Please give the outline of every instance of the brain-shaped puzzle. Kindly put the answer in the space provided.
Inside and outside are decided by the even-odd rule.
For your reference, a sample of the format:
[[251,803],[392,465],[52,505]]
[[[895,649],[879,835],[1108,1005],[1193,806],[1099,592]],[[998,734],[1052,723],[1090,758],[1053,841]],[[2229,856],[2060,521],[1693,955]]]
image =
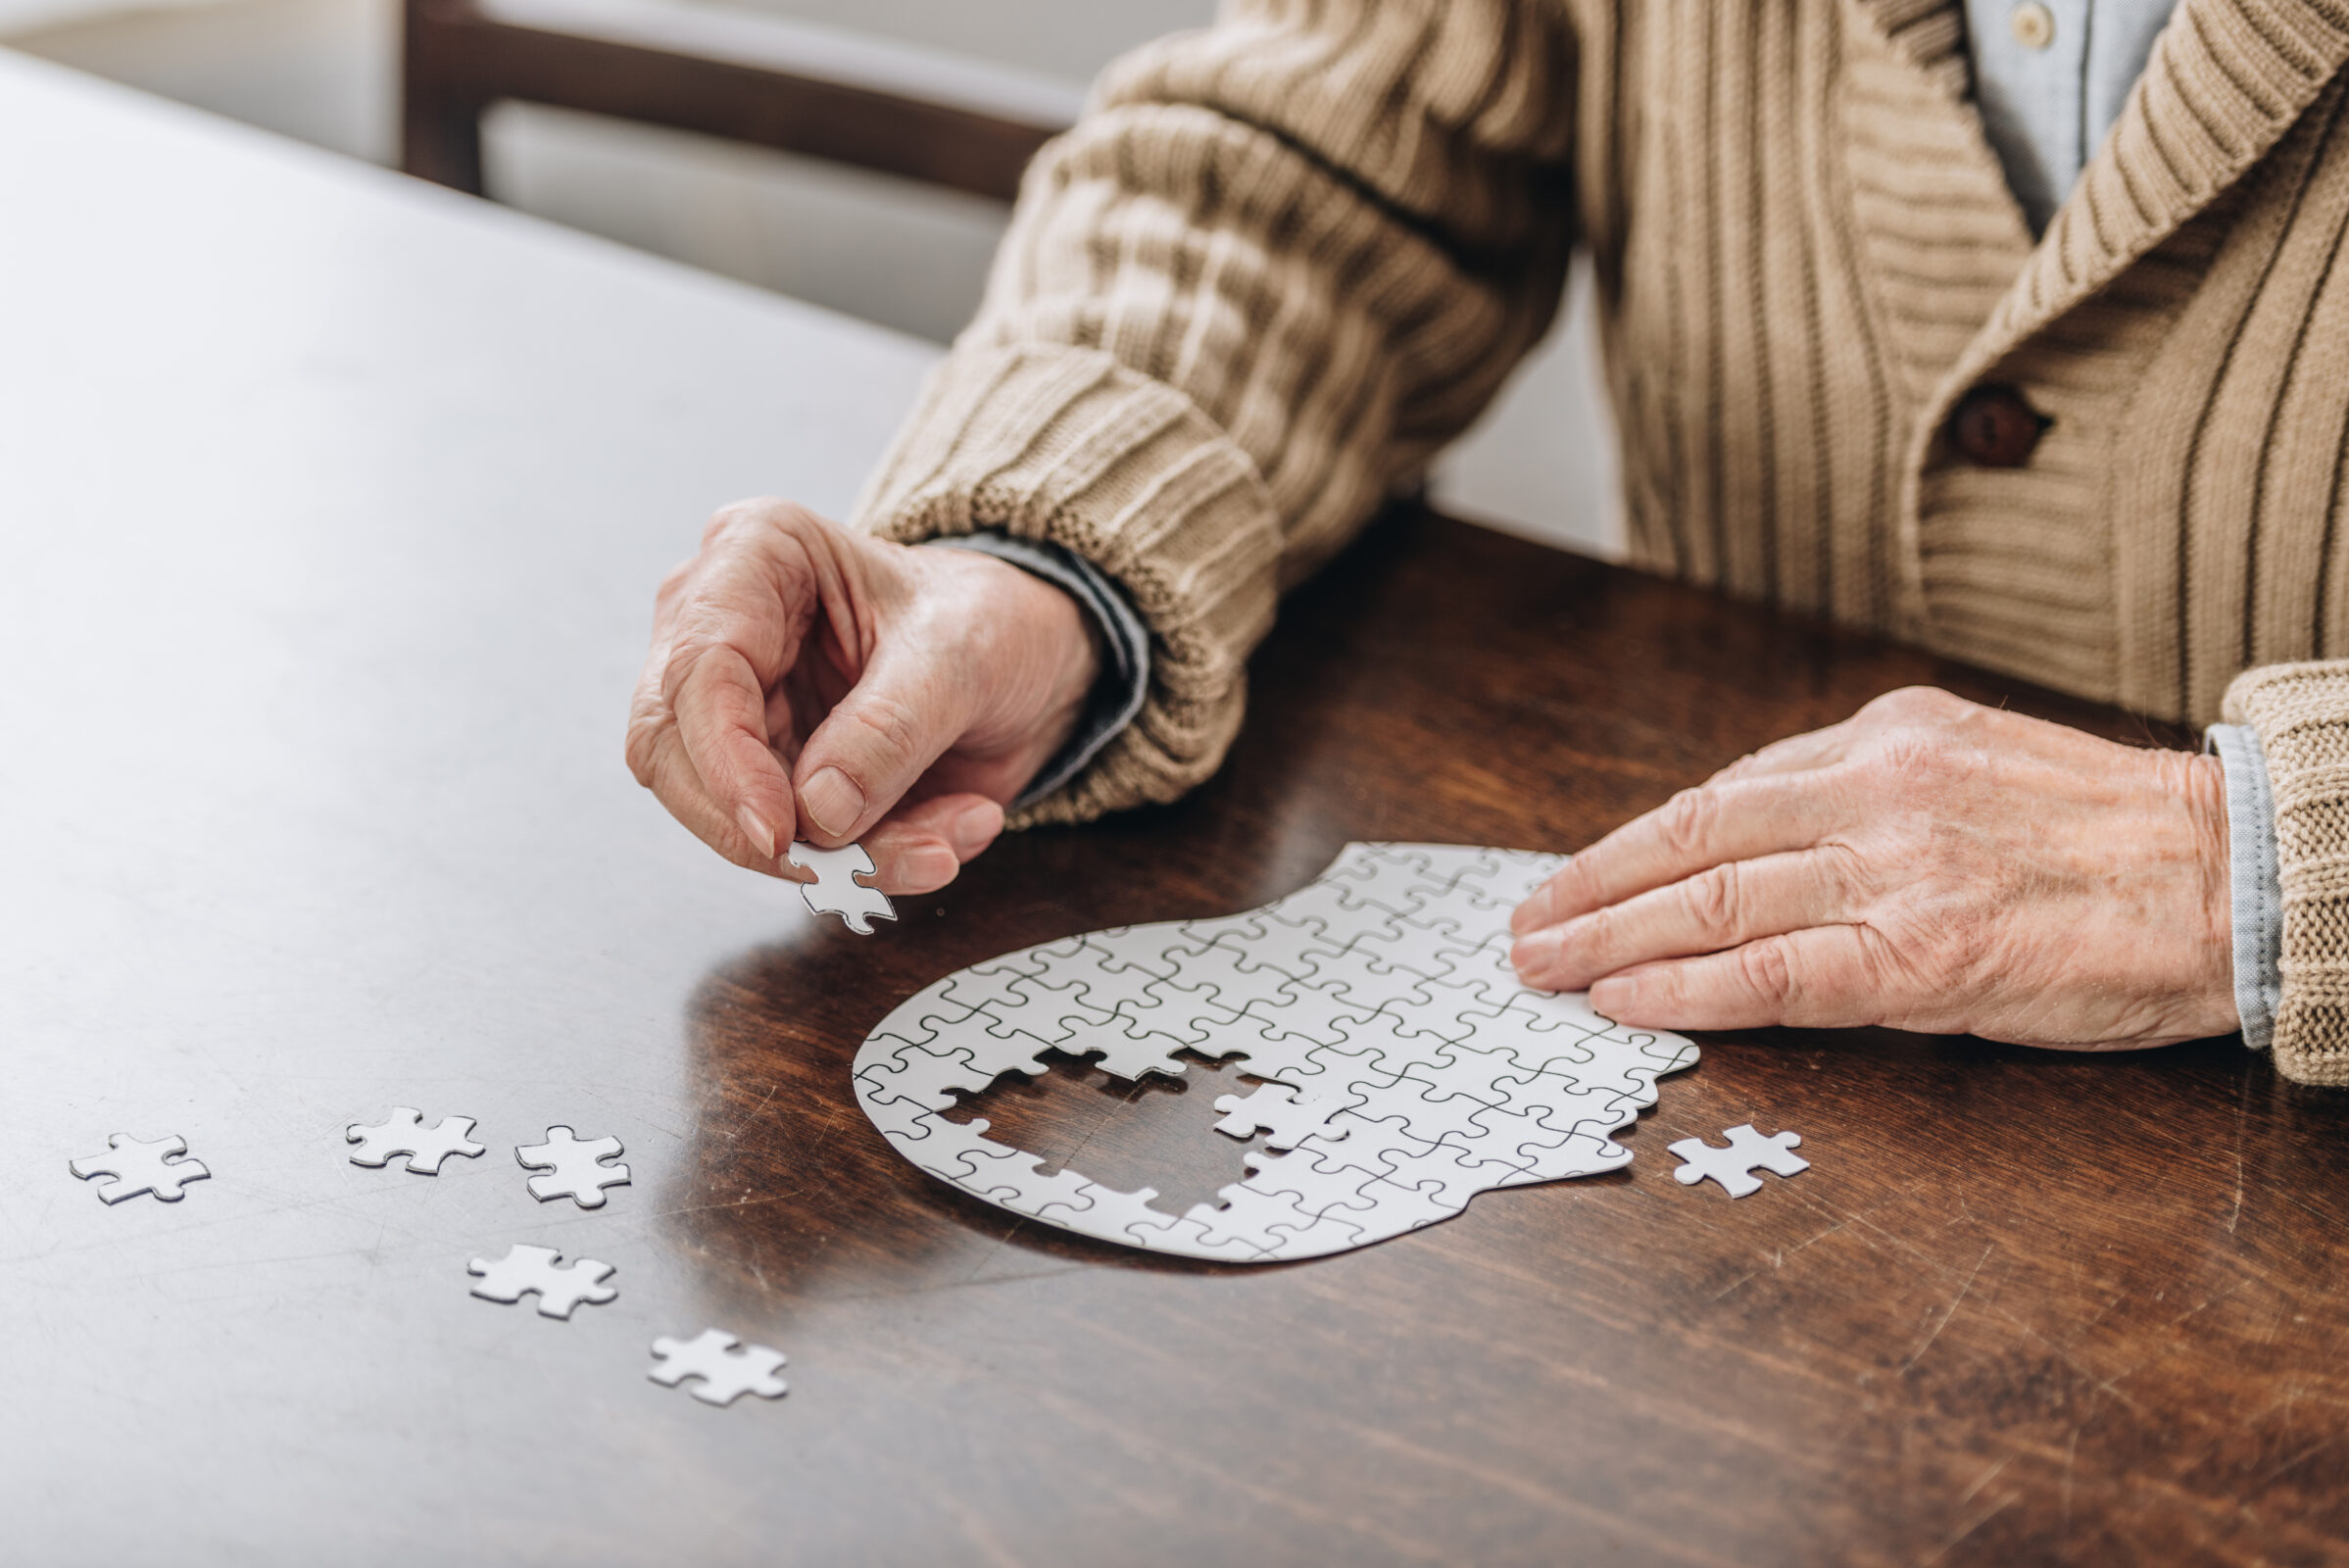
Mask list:
[[[1165,1252],[1241,1262],[1319,1256],[1387,1239],[1459,1213],[1477,1192],[1620,1169],[1632,1155],[1609,1136],[1656,1102],[1656,1078],[1694,1062],[1697,1048],[1679,1036],[1622,1028],[1591,1011],[1583,998],[1524,989],[1507,963],[1511,908],[1564,861],[1561,857],[1465,847],[1354,844],[1301,891],[1242,916],[1105,930],[1028,950],[955,973],[898,1006],[867,1038],[855,1064],[859,1102],[893,1145],[924,1171],[1002,1207],[1088,1236]],[[1154,1191],[1115,1192],[1067,1167],[1040,1176],[1038,1156],[988,1139],[984,1119],[958,1125],[940,1114],[1008,1072],[1041,1073],[1055,1048],[1126,1079],[1186,1072],[1186,1053],[1213,1059],[1244,1055],[1243,1072],[1264,1082],[1246,1097],[1223,1096],[1199,1126],[1202,1138],[1268,1131],[1267,1147],[1248,1155],[1248,1177],[1179,1216],[1150,1205]]]

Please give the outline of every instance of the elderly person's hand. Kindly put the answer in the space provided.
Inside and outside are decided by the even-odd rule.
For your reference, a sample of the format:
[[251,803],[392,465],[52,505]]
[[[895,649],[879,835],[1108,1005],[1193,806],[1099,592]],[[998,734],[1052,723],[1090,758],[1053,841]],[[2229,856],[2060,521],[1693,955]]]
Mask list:
[[755,499],[720,509],[708,527],[700,552],[669,574],[658,596],[652,648],[633,702],[626,746],[630,768],[694,834],[736,863],[800,881],[807,878],[782,859],[795,837],[828,848],[860,839],[887,893],[922,893],[942,886],[1001,832],[1004,808],[1073,733],[1100,665],[1091,621],[1066,593],[1018,567],[971,551],[910,548],[848,530],[787,502]]
[[1922,688],[1881,697],[1844,723],[1773,744],[1580,853],[1516,911],[1514,961],[1525,982],[1545,990],[1589,989],[1593,1009],[1630,1025],[1688,1029],[1880,1025],[2067,1049],[2129,1049],[2227,1033],[2235,1028],[2225,790],[2216,759],[2127,747]]

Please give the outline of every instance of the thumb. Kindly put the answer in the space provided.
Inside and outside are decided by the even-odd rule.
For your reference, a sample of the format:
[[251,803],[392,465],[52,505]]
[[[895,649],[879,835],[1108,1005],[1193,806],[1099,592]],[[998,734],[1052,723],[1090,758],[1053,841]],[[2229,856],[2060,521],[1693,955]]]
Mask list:
[[904,797],[928,767],[959,739],[970,718],[962,682],[939,662],[884,649],[810,735],[793,770],[801,819],[810,839],[835,846],[859,838]]

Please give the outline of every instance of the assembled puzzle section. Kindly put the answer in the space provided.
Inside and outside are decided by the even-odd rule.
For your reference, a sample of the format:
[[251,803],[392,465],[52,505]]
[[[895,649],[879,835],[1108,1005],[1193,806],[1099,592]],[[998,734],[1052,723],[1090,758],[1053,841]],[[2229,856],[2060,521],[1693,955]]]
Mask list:
[[[860,1103],[891,1142],[921,1169],[998,1206],[1099,1239],[1183,1255],[1244,1262],[1319,1256],[1386,1239],[1459,1213],[1477,1192],[1619,1169],[1632,1155],[1609,1136],[1656,1102],[1656,1078],[1693,1063],[1697,1048],[1679,1036],[1624,1029],[1591,1011],[1584,998],[1528,991],[1509,967],[1509,913],[1564,858],[1470,847],[1352,844],[1307,887],[1265,907],[1231,917],[1108,930],[1028,950],[954,974],[897,1007],[866,1039],[854,1069]],[[1202,1121],[1201,1136],[1271,1133],[1267,1149],[1248,1155],[1248,1177],[1180,1216],[1150,1206],[1155,1191],[1115,1192],[1069,1168],[1041,1176],[1038,1156],[987,1139],[984,1119],[956,1125],[940,1114],[1008,1072],[1043,1073],[1041,1054],[1056,1048],[1127,1080],[1187,1070],[1179,1050],[1216,1060],[1239,1054],[1263,1088],[1216,1101],[1222,1122]]]

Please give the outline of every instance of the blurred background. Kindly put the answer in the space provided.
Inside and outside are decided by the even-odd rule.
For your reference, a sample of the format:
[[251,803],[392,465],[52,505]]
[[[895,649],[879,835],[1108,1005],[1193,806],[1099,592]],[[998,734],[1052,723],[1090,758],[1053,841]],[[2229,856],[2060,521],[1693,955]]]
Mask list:
[[[482,180],[490,197],[553,220],[943,344],[973,312],[1007,209],[983,196],[766,148],[570,111],[506,101],[483,119]],[[354,157],[396,168],[400,163],[402,10],[393,0],[0,0],[0,43]],[[725,7],[695,0],[624,0],[613,15],[640,20],[648,7],[755,52],[771,31],[778,47],[911,73],[1044,107],[1080,103],[1085,84],[1109,59],[1151,36],[1207,22],[1214,0],[747,0]],[[1621,554],[1613,456],[1591,356],[1586,278],[1579,272],[1560,325],[1481,424],[1445,458],[1437,477],[1438,502],[1453,513],[1590,554]]]

